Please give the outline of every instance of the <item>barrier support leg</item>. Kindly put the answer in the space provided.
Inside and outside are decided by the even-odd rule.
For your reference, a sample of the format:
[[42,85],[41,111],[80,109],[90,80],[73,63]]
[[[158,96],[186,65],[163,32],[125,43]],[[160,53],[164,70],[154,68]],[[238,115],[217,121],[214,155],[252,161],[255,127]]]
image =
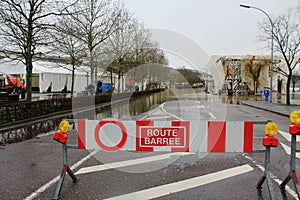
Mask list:
[[281,189],[285,190],[285,187],[290,180],[293,179],[293,183],[295,187],[298,198],[300,199],[300,187],[298,179],[296,173],[296,136],[298,135],[292,134],[290,135],[292,136],[291,143],[291,149],[290,166],[290,171],[288,175],[283,181],[280,185]]
[[265,157],[265,169],[264,174],[259,180],[257,184],[257,188],[261,193],[262,185],[266,179],[267,181],[267,183],[270,199],[273,200],[275,199],[274,191],[272,181],[270,175],[270,156],[271,148],[270,146],[266,146]]
[[63,166],[60,178],[58,182],[58,184],[53,199],[59,199],[60,195],[60,194],[64,180],[66,173],[67,172],[72,179],[74,183],[78,181],[77,177],[75,175],[71,169],[70,168],[67,161],[67,146],[66,144],[62,144],[63,161]]

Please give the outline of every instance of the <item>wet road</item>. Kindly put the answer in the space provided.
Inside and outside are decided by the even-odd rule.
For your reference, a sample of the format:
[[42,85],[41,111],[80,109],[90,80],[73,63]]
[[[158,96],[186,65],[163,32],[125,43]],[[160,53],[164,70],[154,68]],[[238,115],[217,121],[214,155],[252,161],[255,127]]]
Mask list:
[[[155,153],[121,152],[109,153],[101,151],[97,152],[83,150],[69,149],[68,154],[69,163],[80,181],[74,184],[67,175],[61,193],[61,199],[269,199],[266,183],[263,188],[261,196],[257,194],[256,184],[263,173],[260,168],[264,166],[264,153],[175,153],[171,154],[159,152]],[[0,149],[0,166],[1,176],[0,187],[1,199],[52,199],[57,183],[57,179],[62,167],[62,160],[61,145],[52,140],[52,135],[47,135],[42,137],[19,143],[7,145],[4,149]],[[281,143],[278,148],[272,149],[271,162],[271,168],[276,199],[295,199],[294,187],[289,183],[290,189],[286,193],[286,198],[281,194],[277,183],[284,179],[289,170],[289,157],[284,147],[289,145],[288,138],[284,137],[290,123],[288,118],[261,110],[237,104],[224,104],[218,96],[188,92],[175,95],[177,98],[159,105],[150,111],[136,117],[140,119],[165,120],[181,119],[186,120],[194,120],[261,121],[272,120],[277,123],[281,132],[278,136]],[[263,126],[255,126],[254,133],[254,149],[263,149],[261,142],[264,135]],[[71,132],[69,141],[70,145],[76,143],[76,132]],[[297,158],[297,167],[300,163]]]

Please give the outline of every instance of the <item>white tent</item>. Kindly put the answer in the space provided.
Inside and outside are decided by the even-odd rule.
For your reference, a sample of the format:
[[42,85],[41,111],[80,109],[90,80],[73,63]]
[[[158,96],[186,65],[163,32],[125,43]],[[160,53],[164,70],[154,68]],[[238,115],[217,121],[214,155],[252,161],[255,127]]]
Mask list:
[[[46,91],[52,81],[52,91],[61,91],[64,87],[67,81],[67,90],[70,91],[71,89],[72,76],[71,65],[60,64],[52,62],[42,61],[34,61],[33,64],[33,87],[38,88],[38,92],[42,92]],[[18,75],[25,78],[26,76],[26,66],[22,62],[14,60],[10,60],[5,58],[0,60],[0,74],[14,75]],[[88,76],[90,72],[88,67],[77,67],[80,71],[76,69],[75,71],[74,92],[80,92],[84,90],[87,85],[89,77]]]

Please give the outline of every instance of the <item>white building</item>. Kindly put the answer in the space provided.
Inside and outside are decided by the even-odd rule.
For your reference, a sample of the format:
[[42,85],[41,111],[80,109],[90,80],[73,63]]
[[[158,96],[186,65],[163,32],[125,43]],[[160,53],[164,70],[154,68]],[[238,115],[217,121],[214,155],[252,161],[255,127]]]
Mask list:
[[[71,91],[72,77],[72,66],[66,64],[58,63],[47,61],[34,61],[33,64],[32,87],[33,92],[41,93],[46,92],[51,83],[52,88],[51,91],[54,92],[60,92],[65,86],[67,83],[67,91]],[[22,62],[15,60],[11,60],[6,58],[0,59],[0,74],[6,75],[23,77],[25,80],[26,76],[26,66]],[[75,72],[74,89],[74,93],[80,93],[86,89],[87,85],[91,84],[90,75],[90,67],[86,66],[79,66],[81,67],[76,67]],[[109,72],[101,71],[98,68],[98,74],[97,79],[102,81],[104,83],[110,83],[110,76]],[[113,81],[117,87],[118,84],[118,79],[116,74],[113,74]],[[124,91],[124,83],[122,83],[123,77],[120,84],[122,86],[120,91]]]
[[[57,92],[62,90],[67,82],[67,90],[70,91],[71,89],[72,76],[71,65],[63,65],[51,62],[41,61],[34,61],[33,66],[32,87],[33,91],[42,93],[46,91],[52,82],[52,92],[57,91]],[[5,58],[0,60],[0,74],[23,77],[25,80],[26,74],[26,66],[22,62],[15,60],[10,60]],[[83,91],[87,85],[87,75],[89,71],[85,72],[83,71],[75,70],[75,74],[74,91],[79,92]]]

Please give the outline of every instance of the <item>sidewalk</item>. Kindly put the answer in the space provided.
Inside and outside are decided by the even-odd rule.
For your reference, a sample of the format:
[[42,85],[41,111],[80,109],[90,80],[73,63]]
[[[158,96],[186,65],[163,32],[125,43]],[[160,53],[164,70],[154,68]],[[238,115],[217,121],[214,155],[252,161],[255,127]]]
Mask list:
[[[291,112],[295,110],[300,110],[300,106],[292,106],[294,105],[288,106],[281,103],[271,103],[263,101],[243,101],[242,103],[245,105],[261,109],[268,111],[285,116],[289,117]],[[293,100],[292,104],[296,104],[300,105],[300,100],[299,103],[296,99],[295,103]]]

